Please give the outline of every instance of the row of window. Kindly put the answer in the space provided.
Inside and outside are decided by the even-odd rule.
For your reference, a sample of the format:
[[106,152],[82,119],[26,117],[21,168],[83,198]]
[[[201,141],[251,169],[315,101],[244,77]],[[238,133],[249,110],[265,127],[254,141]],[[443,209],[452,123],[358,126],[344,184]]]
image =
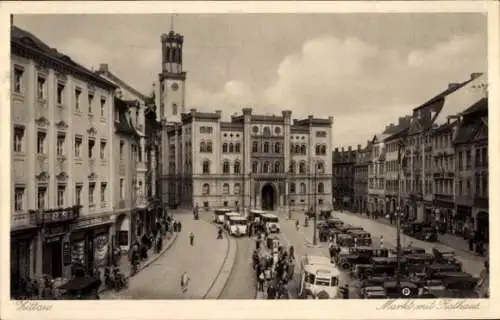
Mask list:
[[[252,164],[252,173],[283,173],[282,161],[275,161],[274,164],[270,161],[266,161],[261,164],[255,160]],[[222,168],[223,174],[229,174],[232,172],[230,170],[231,164],[229,160],[224,160]],[[204,160],[202,164],[202,170],[203,174],[210,174],[210,160]],[[238,160],[236,160],[233,166],[233,174],[241,174],[241,162]],[[316,162],[317,173],[324,173],[325,171],[324,162]],[[305,161],[301,161],[298,168],[300,174],[306,174],[306,165]],[[295,173],[296,167],[297,166],[295,161],[291,161],[289,171],[291,173]]]
[[223,143],[222,148],[222,152],[225,153],[240,153],[241,151],[241,144],[238,142],[234,144],[232,143]]
[[[25,76],[24,68],[16,65],[14,69],[13,85],[12,86],[13,90],[16,94],[23,95],[25,90],[24,80]],[[48,92],[47,83],[47,76],[39,73],[37,75],[37,84],[36,92],[38,100],[42,101],[47,99]],[[57,81],[56,92],[56,103],[60,105],[64,104],[67,88],[66,84],[61,81]],[[74,95],[75,111],[80,112],[81,110],[81,101],[82,89],[76,86],[73,91]],[[95,100],[95,96],[93,92],[88,92],[87,98],[89,115],[93,113],[93,105]],[[101,95],[100,102],[100,116],[105,117],[106,102],[106,98]]]
[[[107,203],[107,182],[100,182],[100,184],[93,182],[88,182],[88,204],[93,207],[96,203],[95,195],[97,186],[99,185],[100,191],[100,203]],[[26,211],[26,189],[24,186],[16,185],[14,192],[14,208],[16,212],[21,212]],[[36,192],[37,196],[36,201],[37,209],[48,209],[48,187],[45,185],[39,185]],[[67,184],[58,184],[56,190],[56,206],[60,208],[68,206],[67,199]],[[75,199],[74,204],[78,205],[82,204],[81,198],[84,186],[84,183],[75,183]],[[120,200],[125,200],[125,185],[124,178],[121,178],[119,182],[120,193]],[[139,188],[142,189],[142,182],[139,180]]]
[[[25,152],[25,128],[21,126],[14,127],[13,152],[21,153]],[[47,132],[40,129],[37,133],[37,154],[46,155],[48,150],[47,143]],[[62,132],[58,132],[56,136],[56,156],[62,156],[66,155],[66,133]],[[74,158],[81,158],[82,156],[83,136],[79,135],[75,135],[74,140]],[[95,151],[96,139],[91,137],[87,139],[88,158],[93,159],[95,156]],[[106,155],[107,139],[100,139],[99,152],[99,156],[101,160],[106,160]],[[142,149],[136,145],[132,145],[132,152],[139,162],[142,162]],[[124,141],[120,141],[120,160],[123,160],[124,156]]]
[[[202,195],[209,195],[210,193],[210,184],[206,183],[202,185]],[[224,195],[228,195],[231,193],[230,190],[230,186],[228,183],[224,183],[222,189],[222,194]],[[233,187],[233,195],[239,195],[241,191],[241,186],[239,183],[235,183]],[[324,193],[325,191],[324,184],[320,182],[320,183],[317,184],[317,188],[316,189],[317,193]],[[300,183],[299,186],[299,193],[301,194],[305,194],[306,192],[306,184],[304,183]],[[289,186],[289,192],[293,194],[297,193],[296,192],[296,184],[292,182]]]
[[281,153],[282,151],[282,143],[280,142],[276,142],[273,144],[270,142],[266,141],[261,143],[261,142],[254,141],[252,144],[252,152],[258,152],[267,153],[271,152],[271,148],[275,153]]

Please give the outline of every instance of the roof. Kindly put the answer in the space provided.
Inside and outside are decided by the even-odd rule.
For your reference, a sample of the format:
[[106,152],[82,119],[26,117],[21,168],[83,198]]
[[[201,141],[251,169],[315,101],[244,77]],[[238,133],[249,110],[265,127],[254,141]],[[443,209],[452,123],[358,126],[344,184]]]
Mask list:
[[231,216],[230,218],[231,220],[240,221],[246,221],[247,219],[247,218],[240,216]]
[[482,98],[474,104],[465,110],[460,114],[464,115],[468,115],[477,112],[483,112],[488,110],[488,98]]
[[138,134],[136,130],[133,126],[131,122],[130,118],[127,117],[127,114],[125,110],[128,108],[127,103],[126,101],[115,98],[115,105],[118,110],[118,119],[115,119],[115,124],[116,132],[131,135],[137,136]]
[[145,102],[151,100],[151,98],[143,94],[128,84],[109,70],[107,64],[104,69],[102,68],[96,71],[95,73],[99,75],[104,75],[117,85],[124,88],[125,89]]
[[225,215],[228,216],[232,216],[236,217],[234,216],[239,216],[240,214],[236,212],[226,212]]
[[473,117],[474,114],[488,111],[488,99],[484,98],[477,102],[462,113],[463,119],[461,123],[458,126],[457,132],[453,143],[465,143],[473,139],[478,129],[483,125],[488,127],[488,120],[486,116],[478,117]]
[[421,109],[434,103],[439,101],[439,100],[443,99],[448,95],[456,91],[464,86],[470,82],[474,80],[475,79],[470,79],[466,81],[454,86],[448,86],[448,88],[432,98],[419,106],[413,109],[415,111]]
[[[109,88],[117,89],[117,86],[111,82],[101,77],[90,70],[74,61],[70,57],[54,48],[52,48],[37,37],[31,33],[16,26],[11,26],[11,44],[18,45],[30,50],[53,61],[65,67],[69,67],[76,72]],[[11,51],[14,46],[11,45]]]

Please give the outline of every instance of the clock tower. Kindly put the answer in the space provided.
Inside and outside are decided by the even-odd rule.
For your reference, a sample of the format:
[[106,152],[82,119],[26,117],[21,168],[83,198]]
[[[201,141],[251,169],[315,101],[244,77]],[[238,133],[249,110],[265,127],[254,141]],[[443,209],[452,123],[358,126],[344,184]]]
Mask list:
[[161,34],[162,58],[162,70],[159,76],[160,110],[161,117],[168,123],[181,123],[181,113],[185,113],[185,88],[186,72],[183,71],[182,58],[183,43],[184,39],[183,36],[171,30],[168,34]]

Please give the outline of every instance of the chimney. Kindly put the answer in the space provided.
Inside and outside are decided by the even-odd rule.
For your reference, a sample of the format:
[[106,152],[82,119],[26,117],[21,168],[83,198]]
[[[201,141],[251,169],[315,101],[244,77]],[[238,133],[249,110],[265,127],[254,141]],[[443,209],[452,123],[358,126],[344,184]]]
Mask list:
[[450,89],[454,89],[460,86],[460,84],[458,83],[449,83],[448,88],[448,89],[452,90]]
[[352,147],[350,146],[348,146],[348,151],[352,151]]
[[108,71],[108,64],[100,64],[99,67],[99,72],[107,73]]
[[483,75],[482,74],[482,73],[477,72],[475,73],[471,73],[470,75],[470,79],[473,80]]
[[222,113],[222,111],[221,110],[217,110],[215,111],[219,119],[220,117],[221,119]]
[[335,153],[338,153],[339,150],[337,146],[335,149]]
[[341,147],[341,152],[344,153],[344,147]]
[[361,149],[361,144],[358,144],[357,146],[357,150],[360,151]]

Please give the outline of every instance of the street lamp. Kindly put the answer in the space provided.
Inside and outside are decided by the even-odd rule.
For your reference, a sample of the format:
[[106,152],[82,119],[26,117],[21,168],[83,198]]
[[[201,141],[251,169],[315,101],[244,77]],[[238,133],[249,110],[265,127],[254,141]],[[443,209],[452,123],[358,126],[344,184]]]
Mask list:
[[314,216],[313,225],[313,229],[314,227],[313,234],[313,245],[316,246],[317,244],[317,208],[316,204],[317,200],[317,166],[315,162],[314,163],[314,195],[313,202],[314,200],[313,211]]
[[401,223],[400,225],[401,217],[401,171],[405,168],[404,161],[405,144],[404,140],[400,140],[398,147],[398,167],[399,165],[397,177],[398,184],[397,203],[396,221],[397,243],[397,258],[396,281],[396,285],[399,290],[401,283]]

